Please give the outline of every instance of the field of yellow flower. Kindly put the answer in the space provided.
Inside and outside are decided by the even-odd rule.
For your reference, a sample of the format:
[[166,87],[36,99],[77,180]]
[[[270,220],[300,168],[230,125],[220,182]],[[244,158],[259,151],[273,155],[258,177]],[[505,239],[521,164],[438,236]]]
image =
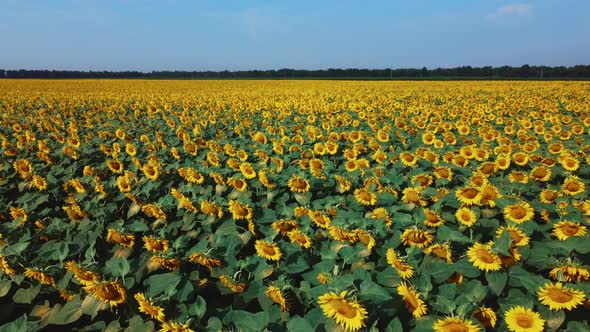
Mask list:
[[590,297],[590,238],[587,233],[590,217],[590,84],[586,82],[417,82],[260,81],[0,80],[0,323],[2,331],[41,330],[210,331],[229,330],[258,331],[486,331],[589,331]]

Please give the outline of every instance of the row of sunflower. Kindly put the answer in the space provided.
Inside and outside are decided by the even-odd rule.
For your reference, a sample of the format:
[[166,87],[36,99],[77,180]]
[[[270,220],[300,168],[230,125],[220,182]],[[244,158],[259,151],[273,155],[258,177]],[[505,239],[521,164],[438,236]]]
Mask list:
[[321,82],[209,81],[205,82],[73,81],[1,81],[0,106],[0,154],[0,300],[12,307],[0,319],[8,327],[35,330],[52,324],[88,330],[114,328],[172,331],[239,329],[244,330],[345,330],[482,331],[488,328],[515,331],[582,330],[590,328],[583,320],[590,307],[588,224],[590,201],[586,191],[590,175],[588,92],[581,82],[477,82]]

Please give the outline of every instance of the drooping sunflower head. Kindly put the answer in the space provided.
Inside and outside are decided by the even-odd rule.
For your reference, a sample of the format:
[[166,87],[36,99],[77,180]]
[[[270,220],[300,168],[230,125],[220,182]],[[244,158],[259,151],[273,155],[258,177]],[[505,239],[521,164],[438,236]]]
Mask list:
[[430,246],[425,250],[426,255],[427,254],[431,254],[437,257],[445,260],[449,263],[452,263],[452,253],[449,244],[434,244]]
[[423,248],[427,246],[432,242],[434,238],[431,234],[426,231],[420,230],[416,228],[408,228],[400,236],[403,244],[405,245],[416,246],[420,248]]
[[334,319],[345,331],[351,331],[353,332],[358,330],[365,326],[365,319],[367,318],[368,314],[365,308],[354,299],[349,301],[346,297],[348,291],[344,291],[339,294],[333,292],[329,292],[319,297],[318,302],[325,316],[328,318]]
[[389,248],[387,251],[386,256],[387,261],[392,267],[396,269],[401,278],[406,279],[412,278],[414,274],[414,270],[412,266],[403,262],[402,258],[399,258],[397,254],[393,248]]
[[473,317],[479,321],[484,327],[491,327],[491,328],[495,327],[497,320],[497,316],[495,312],[490,308],[486,307],[479,307],[479,308],[475,310],[472,314],[472,318]]
[[287,234],[291,242],[297,244],[301,247],[306,249],[310,248],[312,243],[310,237],[299,230],[298,229],[294,229]]
[[581,281],[585,281],[590,279],[590,271],[584,267],[572,264],[564,264],[554,268],[549,272],[549,276],[554,279],[567,282],[577,281],[577,282]]
[[402,298],[406,307],[415,318],[423,317],[427,313],[427,309],[426,305],[419,295],[415,288],[404,282],[401,282],[397,288],[397,292]]
[[133,296],[138,303],[139,307],[139,311],[160,322],[165,321],[165,315],[164,310],[162,307],[155,305],[153,301],[148,298],[142,293],[137,293]]
[[119,282],[107,281],[108,282],[95,283],[84,286],[85,291],[101,301],[106,304],[109,304],[112,308],[126,302],[127,294],[125,289]]

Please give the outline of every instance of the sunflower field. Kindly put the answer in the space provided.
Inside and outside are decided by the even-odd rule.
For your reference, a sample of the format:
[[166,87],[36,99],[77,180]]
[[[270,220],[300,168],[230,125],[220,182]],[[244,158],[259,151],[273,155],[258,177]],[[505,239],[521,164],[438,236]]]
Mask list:
[[435,331],[590,331],[590,239],[586,230],[590,222],[590,84],[584,82],[447,82],[47,80],[0,80],[0,331]]

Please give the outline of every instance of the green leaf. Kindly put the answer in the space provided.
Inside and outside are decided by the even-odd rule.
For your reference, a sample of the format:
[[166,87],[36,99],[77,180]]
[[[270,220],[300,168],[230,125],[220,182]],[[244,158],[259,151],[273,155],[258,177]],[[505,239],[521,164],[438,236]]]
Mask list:
[[386,327],[384,331],[387,332],[394,332],[403,331],[403,328],[399,318],[396,318],[390,321],[390,322]]
[[232,310],[225,315],[223,320],[226,325],[232,324],[240,330],[245,331],[262,331],[268,325],[270,318],[268,312],[259,312],[255,314],[246,311],[238,310]]
[[515,265],[511,267],[508,273],[509,280],[508,281],[509,285],[517,287],[523,287],[527,290],[532,294],[536,294],[538,290],[544,283],[548,282],[548,280],[539,275],[531,273],[525,270],[519,265]]
[[39,293],[41,288],[41,284],[38,284],[25,289],[22,288],[18,289],[13,296],[13,301],[16,303],[24,304],[28,304],[32,303],[32,301]]
[[136,332],[153,331],[154,329],[154,323],[150,321],[146,322],[144,322],[143,318],[138,315],[134,315],[129,321],[129,326],[123,331],[126,332]]
[[377,304],[385,302],[391,300],[392,297],[386,289],[380,286],[376,283],[370,280],[366,280],[361,283],[360,288],[359,297],[363,300]]
[[1,281],[0,282],[0,297],[2,297],[6,295],[10,290],[11,289],[12,281],[10,280],[3,280]]
[[401,278],[397,272],[396,270],[389,266],[386,269],[378,273],[376,278],[378,283],[384,286],[389,287],[396,287],[401,282]]
[[207,309],[207,304],[204,298],[200,296],[197,296],[195,303],[191,305],[190,309],[190,313],[198,317],[199,319],[203,317]]
[[293,332],[306,331],[314,331],[314,327],[304,318],[301,318],[303,317],[297,315],[289,319],[289,320],[286,325],[287,327],[287,331]]
[[437,239],[441,241],[452,241],[462,243],[471,243],[472,241],[468,237],[461,233],[452,229],[446,225],[442,225],[438,227],[437,235]]
[[486,279],[488,283],[488,287],[497,295],[500,295],[506,284],[508,279],[508,275],[505,271],[491,272],[487,271],[485,275]]
[[181,282],[182,276],[175,272],[171,272],[173,273],[168,273],[152,275],[144,281],[144,285],[148,287],[147,293],[148,297],[155,297],[163,293],[165,295],[163,299],[167,299],[174,295],[177,292],[176,287]]
[[297,274],[302,272],[308,269],[310,267],[309,266],[305,258],[304,258],[299,255],[292,255],[287,259],[286,264],[285,271],[289,274]]
[[83,313],[82,311],[80,297],[76,295],[76,297],[64,305],[57,314],[54,315],[49,318],[49,324],[66,325],[72,323],[76,321],[81,317]]
[[27,326],[27,316],[26,314],[21,316],[15,320],[4,325],[0,326],[0,332],[17,332],[28,331]]
[[106,263],[106,267],[110,274],[117,277],[119,276],[123,276],[127,275],[130,271],[130,265],[126,258],[122,257],[114,257],[107,261]]
[[506,256],[511,256],[510,251],[509,253],[509,248],[512,242],[512,240],[509,231],[504,231],[501,236],[494,242],[493,249],[500,254]]

